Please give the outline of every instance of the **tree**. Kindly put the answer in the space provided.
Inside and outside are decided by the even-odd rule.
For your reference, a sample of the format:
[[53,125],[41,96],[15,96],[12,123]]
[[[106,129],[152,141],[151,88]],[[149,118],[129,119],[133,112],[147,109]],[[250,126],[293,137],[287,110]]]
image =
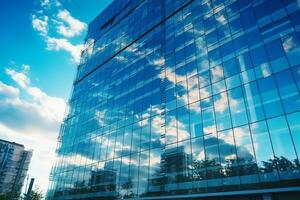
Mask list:
[[9,193],[1,194],[0,195],[0,200],[14,200],[18,199],[18,198],[20,195],[20,193],[16,192],[7,192]]
[[[37,187],[34,187],[36,188],[32,190],[30,194],[30,198],[28,199],[33,200],[42,200],[44,197],[44,195],[42,191]],[[26,198],[26,194],[22,194],[24,195],[20,198],[23,200],[27,199]]]

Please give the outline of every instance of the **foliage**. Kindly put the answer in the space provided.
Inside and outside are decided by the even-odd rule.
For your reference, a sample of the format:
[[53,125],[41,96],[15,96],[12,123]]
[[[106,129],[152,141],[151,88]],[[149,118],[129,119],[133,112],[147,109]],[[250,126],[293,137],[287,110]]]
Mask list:
[[18,193],[10,192],[11,193],[0,194],[0,200],[11,200],[18,199],[19,194]]
[[[37,187],[31,191],[30,196],[30,200],[42,200],[44,197],[44,195],[42,191]],[[26,198],[26,194],[22,194],[24,195],[20,198],[23,200],[27,199]]]

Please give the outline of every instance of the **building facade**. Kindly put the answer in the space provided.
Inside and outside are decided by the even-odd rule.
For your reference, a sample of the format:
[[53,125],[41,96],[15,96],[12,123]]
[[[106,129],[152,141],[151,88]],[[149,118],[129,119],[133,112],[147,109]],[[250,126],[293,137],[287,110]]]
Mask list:
[[114,0],[112,4],[90,23],[85,46],[74,83],[73,91],[69,101],[69,107],[60,131],[57,152],[57,160],[51,171],[48,199],[234,199],[254,200],[267,199],[299,199],[300,181],[300,2],[295,0]]
[[3,140],[0,140],[0,194],[20,194],[28,169],[32,154],[32,151],[25,150],[24,146],[20,144]]

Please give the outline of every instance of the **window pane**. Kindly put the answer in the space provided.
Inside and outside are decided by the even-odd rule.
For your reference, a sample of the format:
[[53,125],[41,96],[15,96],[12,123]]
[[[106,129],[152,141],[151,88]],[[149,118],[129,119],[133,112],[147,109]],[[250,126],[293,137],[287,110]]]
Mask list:
[[264,116],[264,112],[261,100],[260,95],[256,82],[252,82],[243,86],[243,92],[245,96],[245,100],[246,108],[248,115],[249,121],[253,122],[261,120],[265,118]]
[[296,151],[296,152],[299,157],[300,151],[300,119],[300,112],[298,112],[291,114],[287,115],[287,118],[290,129],[292,136]]
[[234,127],[242,125],[248,123],[247,113],[242,91],[241,87],[239,87],[228,91],[228,95],[230,108],[233,126]]
[[204,137],[204,139],[206,156],[207,174],[207,179],[215,179],[213,180],[208,182],[209,187],[210,186],[214,186],[222,184],[221,183],[221,179],[220,162],[219,158],[218,141],[216,134],[210,134]]
[[[232,129],[230,129],[225,131],[221,132],[218,133],[219,145],[220,155],[220,159],[223,175],[225,177],[238,176],[238,170],[236,150],[233,133]],[[236,179],[233,183],[231,178],[231,184],[235,184],[239,181],[237,180]]]
[[280,172],[280,178],[283,179],[287,179],[294,178],[293,175],[293,171],[296,163],[293,162],[295,162],[297,158],[295,152],[294,146],[292,142],[292,140],[287,124],[286,120],[284,116],[280,117],[279,117],[268,120],[268,124],[270,132],[272,143],[274,148],[275,156],[275,161]]
[[266,44],[266,48],[270,59],[273,60],[280,57],[284,56],[284,52],[281,41],[282,40],[278,39],[276,40],[275,40]]
[[268,130],[267,125],[265,121],[261,121],[261,122],[254,123],[250,125],[251,131],[252,132],[253,144],[255,151],[258,168],[260,175],[261,180],[264,181],[273,181],[278,179],[277,170],[276,165],[273,164],[274,155],[271,141]]
[[267,118],[274,117],[283,114],[283,110],[281,104],[278,91],[277,90],[273,77],[269,77],[267,78],[266,78],[258,80],[258,84],[261,94],[261,96],[265,112]]
[[220,94],[214,96],[214,107],[216,114],[216,120],[217,128],[218,130],[222,130],[230,128],[232,126],[231,124],[231,120],[229,110],[227,94],[228,93],[224,92]]
[[254,151],[252,143],[252,140],[250,132],[249,127],[248,125],[240,127],[233,129],[236,144],[238,160],[238,162],[240,169],[240,174],[245,177],[241,177],[241,181],[245,183],[257,182],[257,178],[259,178],[255,175],[257,174],[257,169]]
[[203,135],[202,128],[202,118],[201,111],[200,102],[196,102],[189,105],[190,113],[190,121],[191,133],[191,137],[196,137],[201,136]]
[[264,46],[259,46],[261,47],[258,47],[250,51],[250,53],[252,60],[254,66],[256,66],[264,63],[268,61],[268,60],[265,50]]
[[296,86],[292,75],[290,71],[291,70],[286,70],[275,75],[276,83],[277,81],[278,89],[280,94],[284,109],[285,109],[286,113],[290,113],[291,112],[300,110],[300,96]]
[[189,139],[190,137],[190,130],[189,123],[190,125],[189,118],[189,111],[186,107],[182,107],[177,109],[177,121],[176,119],[177,123],[177,133],[178,141],[183,141],[181,140]]
[[[192,149],[193,161],[192,165],[193,169],[193,176],[196,181],[197,179],[197,181],[206,179],[206,173],[205,154],[203,141],[203,137],[197,137],[199,138],[192,139],[191,144],[192,142]],[[201,186],[204,187],[205,183]],[[199,186],[199,183],[198,184]]]

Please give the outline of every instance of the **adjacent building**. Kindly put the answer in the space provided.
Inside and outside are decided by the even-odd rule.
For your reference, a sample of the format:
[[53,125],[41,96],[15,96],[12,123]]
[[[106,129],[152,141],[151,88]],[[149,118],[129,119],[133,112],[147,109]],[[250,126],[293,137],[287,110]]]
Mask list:
[[32,154],[32,151],[25,150],[24,145],[13,142],[6,141],[0,139],[0,194],[20,194],[28,169]]
[[47,199],[219,199],[268,200],[299,199],[300,193],[300,11],[299,1],[295,0],[116,0],[90,23],[85,44],[69,103],[69,109],[62,124],[57,146],[57,160],[52,169]]

